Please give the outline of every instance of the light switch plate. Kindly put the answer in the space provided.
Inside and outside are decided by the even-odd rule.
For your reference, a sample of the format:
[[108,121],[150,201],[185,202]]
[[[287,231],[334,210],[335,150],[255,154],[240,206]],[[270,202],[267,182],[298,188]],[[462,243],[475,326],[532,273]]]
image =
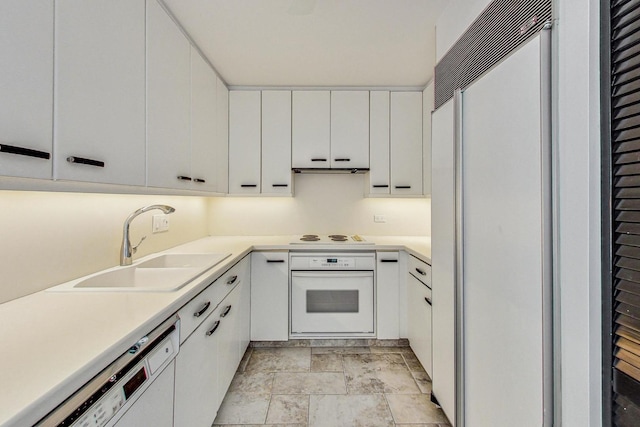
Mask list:
[[387,221],[386,215],[378,214],[379,215],[374,215],[374,222],[379,223],[386,223]]
[[164,232],[169,230],[169,220],[168,215],[162,214],[153,215],[152,222],[152,232],[155,233]]

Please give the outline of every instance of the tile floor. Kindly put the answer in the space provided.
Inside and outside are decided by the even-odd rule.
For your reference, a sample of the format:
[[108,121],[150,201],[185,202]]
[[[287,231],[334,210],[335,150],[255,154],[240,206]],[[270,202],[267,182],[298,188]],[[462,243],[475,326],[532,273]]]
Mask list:
[[268,348],[249,348],[219,410],[214,426],[273,426],[344,427],[410,426],[449,427],[446,417],[430,400],[431,382],[428,376],[409,347],[290,347]]

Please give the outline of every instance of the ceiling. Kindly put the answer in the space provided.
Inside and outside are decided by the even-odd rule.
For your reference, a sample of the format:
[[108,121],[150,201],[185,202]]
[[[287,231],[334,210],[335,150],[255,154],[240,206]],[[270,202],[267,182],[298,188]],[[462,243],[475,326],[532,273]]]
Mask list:
[[231,86],[274,86],[283,87],[350,86],[421,87],[426,85],[432,77],[435,58],[435,23],[447,0],[163,0],[166,5],[208,58],[223,79]]

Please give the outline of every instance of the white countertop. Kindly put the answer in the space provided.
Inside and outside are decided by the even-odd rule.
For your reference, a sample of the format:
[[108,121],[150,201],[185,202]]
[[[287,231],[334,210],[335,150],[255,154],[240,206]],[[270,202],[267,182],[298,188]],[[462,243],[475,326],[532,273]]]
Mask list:
[[[43,291],[0,305],[0,426],[21,426],[34,424],[125,351],[142,336],[154,329],[238,261],[253,250],[274,250],[337,249],[333,246],[289,244],[299,236],[236,236],[230,237],[206,237],[163,252],[170,253],[232,253],[229,257],[176,292],[129,292],[125,291],[93,292],[86,291],[68,292]],[[430,264],[431,248],[429,237],[385,236],[362,236],[376,245],[339,245],[342,250],[404,250]]]

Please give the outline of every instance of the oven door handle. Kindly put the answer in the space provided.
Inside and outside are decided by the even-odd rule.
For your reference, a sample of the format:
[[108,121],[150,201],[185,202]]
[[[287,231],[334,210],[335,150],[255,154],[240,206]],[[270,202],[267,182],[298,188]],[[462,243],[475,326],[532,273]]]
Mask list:
[[292,271],[291,274],[292,277],[319,278],[345,278],[368,277],[373,277],[373,271],[371,270],[362,271],[348,270],[342,270],[340,271]]

